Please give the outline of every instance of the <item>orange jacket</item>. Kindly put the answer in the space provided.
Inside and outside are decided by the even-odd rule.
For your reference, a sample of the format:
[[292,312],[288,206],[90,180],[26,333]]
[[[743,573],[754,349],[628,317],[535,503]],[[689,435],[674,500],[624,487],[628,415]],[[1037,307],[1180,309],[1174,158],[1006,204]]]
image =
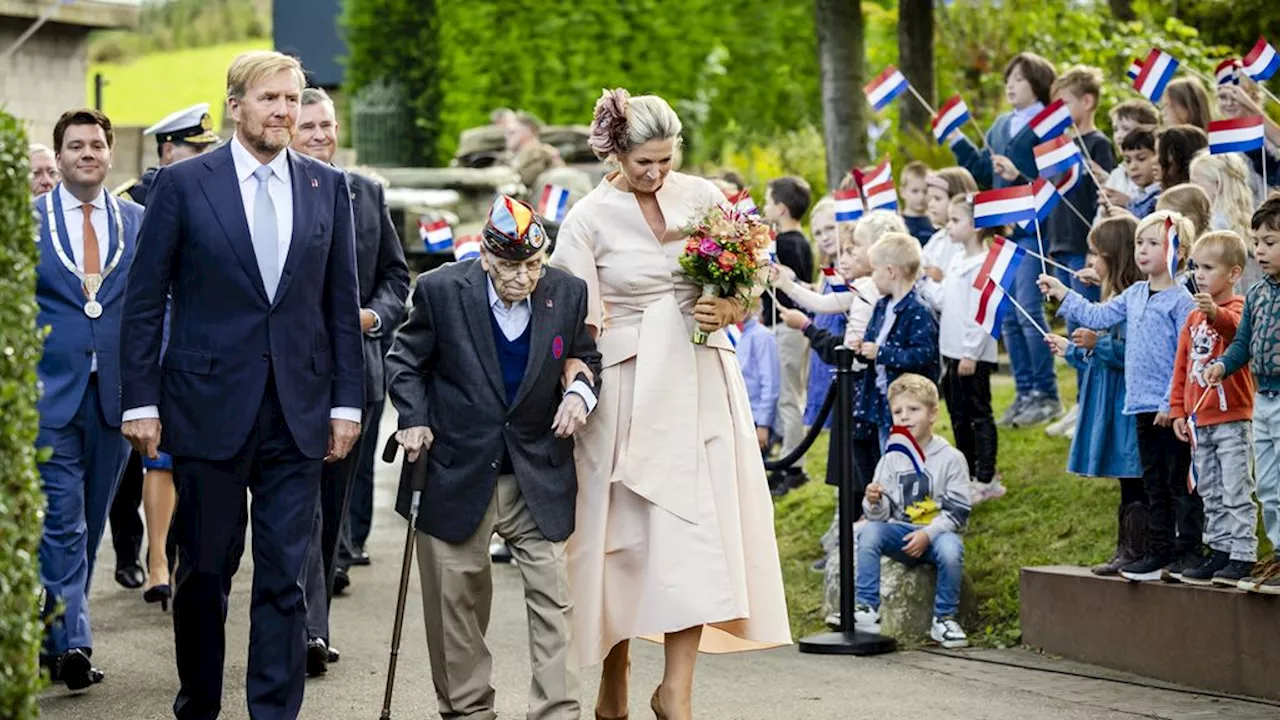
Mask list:
[[1189,315],[1180,333],[1170,396],[1170,414],[1172,418],[1188,417],[1195,409],[1198,427],[1252,419],[1255,386],[1253,376],[1246,368],[1227,377],[1221,386],[1206,390],[1202,378],[1203,369],[1224,353],[1233,339],[1240,322],[1245,298],[1234,295],[1218,307],[1215,320],[1211,323],[1206,314],[1197,310]]

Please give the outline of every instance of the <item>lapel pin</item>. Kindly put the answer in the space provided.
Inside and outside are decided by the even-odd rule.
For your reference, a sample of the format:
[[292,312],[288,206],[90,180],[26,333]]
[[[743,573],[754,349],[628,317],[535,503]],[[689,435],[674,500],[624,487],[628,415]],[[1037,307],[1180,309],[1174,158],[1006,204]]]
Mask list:
[[311,182],[311,187],[314,188],[318,188],[319,186],[318,180],[314,178],[312,178],[310,182]]
[[553,300],[548,298],[545,303],[547,308],[552,308],[554,305]]

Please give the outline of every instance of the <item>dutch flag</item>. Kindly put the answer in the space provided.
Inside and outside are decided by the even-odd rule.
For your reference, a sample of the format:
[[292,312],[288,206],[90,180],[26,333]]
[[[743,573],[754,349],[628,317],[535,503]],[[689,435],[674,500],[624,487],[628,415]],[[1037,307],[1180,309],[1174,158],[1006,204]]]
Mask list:
[[909,84],[903,73],[891,64],[873,80],[864,87],[865,94],[874,111],[878,112],[888,105],[909,88]]
[[932,131],[939,145],[944,143],[946,138],[970,120],[971,116],[966,104],[959,95],[955,95],[944,103],[939,109],[932,121]]
[[1209,148],[1211,154],[1238,152],[1247,152],[1260,149],[1264,146],[1264,119],[1260,116],[1210,121],[1208,128]]
[[980,192],[974,196],[974,228],[995,227],[1012,224],[1023,220],[1030,221],[1035,218],[1035,198],[1032,185],[1021,185]]
[[1081,172],[1081,165],[1073,165],[1062,178],[1055,182],[1058,193],[1064,197],[1071,191],[1080,180]]
[[892,173],[891,158],[886,154],[878,164],[869,170],[860,174],[859,181],[860,187],[866,195],[868,188],[875,187],[893,180]]
[[1179,264],[1179,252],[1180,242],[1176,227],[1171,218],[1167,218],[1165,224],[1165,246],[1164,248],[1167,267],[1171,278],[1176,277]]
[[1263,37],[1259,37],[1258,41],[1247,55],[1243,58],[1243,70],[1252,79],[1260,82],[1270,79],[1280,68],[1280,56],[1272,45]]
[[917,475],[925,476],[925,454],[914,437],[906,427],[896,425],[892,427],[885,445],[885,453],[901,453],[909,459]]
[[1030,124],[1037,137],[1042,141],[1056,138],[1064,133],[1066,129],[1072,125],[1073,121],[1069,110],[1061,99],[1052,102],[1031,120]]
[[1026,256],[1026,251],[1014,242],[1000,236],[996,236],[974,282],[974,288],[980,291],[985,290],[988,281],[1006,290],[1010,290],[1018,268]]
[[464,261],[478,258],[480,256],[481,240],[479,235],[467,235],[459,238],[453,247],[454,256],[456,261]]
[[569,197],[569,189],[555,185],[546,185],[543,190],[539,205],[539,214],[543,217],[557,223],[562,222],[567,212]]
[[453,246],[453,235],[448,222],[444,220],[428,221],[420,217],[419,224],[419,234],[428,252],[436,253],[449,252]]
[[984,283],[979,299],[974,319],[977,324],[994,339],[999,340],[1001,333],[1002,322],[1009,304],[1006,300],[1006,292],[988,278]]
[[1042,143],[1034,148],[1035,160],[1041,177],[1057,175],[1066,171],[1076,165],[1082,164],[1083,160],[1079,147],[1073,142],[1071,136],[1061,135],[1054,139]]
[[1239,85],[1238,72],[1240,65],[1240,61],[1234,57],[1221,62],[1216,66],[1215,71],[1216,82],[1219,86],[1230,84]]
[[824,267],[822,271],[826,283],[833,293],[845,293],[850,291],[846,281],[838,273],[833,267]]
[[[1189,444],[1193,454],[1198,445],[1197,424],[1197,413],[1192,413],[1187,419],[1187,430],[1189,438]],[[1199,475],[1194,458],[1190,465],[1187,481],[1187,486],[1189,494],[1194,494],[1198,488],[1199,482]]]
[[743,189],[732,201],[735,209],[739,212],[748,215],[754,215],[758,214],[758,210],[748,190]]
[[1143,68],[1143,64],[1140,59],[1134,58],[1126,71],[1127,78],[1131,81],[1136,80]]
[[1157,48],[1152,48],[1139,74],[1134,80],[1134,88],[1141,94],[1153,103],[1158,103],[1168,82],[1173,76],[1179,64],[1178,60],[1171,55]]
[[864,209],[861,196],[858,190],[854,188],[839,190],[834,193],[835,218],[838,223],[853,222],[861,218],[864,213]]
[[865,189],[866,197],[866,207],[868,212],[876,210],[885,210],[896,211],[898,207],[898,197],[892,179],[877,185],[870,185]]
[[[1036,217],[1039,221],[1044,222],[1057,204],[1059,199],[1058,192],[1055,185],[1042,178],[1038,178],[1032,184],[1035,199]],[[1030,225],[1031,221],[1019,221],[1018,225],[1025,229]]]
[[731,345],[736,348],[738,346],[742,336],[743,327],[741,323],[731,324],[725,327],[726,334]]

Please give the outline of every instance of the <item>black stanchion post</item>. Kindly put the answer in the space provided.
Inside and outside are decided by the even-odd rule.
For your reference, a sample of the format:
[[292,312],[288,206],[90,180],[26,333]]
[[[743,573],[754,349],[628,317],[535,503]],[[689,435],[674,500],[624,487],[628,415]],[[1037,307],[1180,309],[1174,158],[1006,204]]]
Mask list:
[[852,366],[854,354],[851,349],[842,346],[836,349],[837,364],[835,378],[836,392],[830,442],[835,443],[836,474],[839,489],[838,504],[839,565],[841,586],[840,601],[840,629],[834,632],[824,633],[801,639],[798,644],[800,652],[817,654],[873,655],[896,651],[895,639],[875,634],[856,631],[854,619],[854,559],[852,519],[855,514],[854,470],[851,420],[854,377]]

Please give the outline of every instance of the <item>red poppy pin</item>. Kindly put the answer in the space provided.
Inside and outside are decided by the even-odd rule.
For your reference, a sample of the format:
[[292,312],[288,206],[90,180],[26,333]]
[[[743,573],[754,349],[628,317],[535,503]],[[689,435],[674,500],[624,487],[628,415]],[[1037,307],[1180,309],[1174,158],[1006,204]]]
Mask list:
[[553,357],[557,360],[561,359],[564,353],[564,342],[562,336],[557,335],[553,338],[552,349]]

